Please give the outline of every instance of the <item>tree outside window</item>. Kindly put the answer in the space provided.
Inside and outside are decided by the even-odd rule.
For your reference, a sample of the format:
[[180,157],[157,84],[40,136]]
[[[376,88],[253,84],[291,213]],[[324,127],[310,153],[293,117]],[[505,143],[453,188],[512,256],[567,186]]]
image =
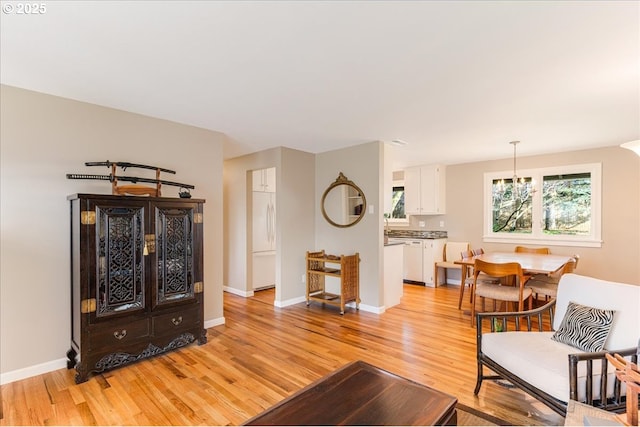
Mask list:
[[[521,176],[514,185],[513,178],[505,178],[514,172],[485,173],[485,241],[492,242],[517,241],[524,243],[537,243],[578,246],[599,247],[601,243],[600,183],[601,164],[588,164],[518,171]],[[543,185],[537,186],[538,181]]]
[[394,186],[392,192],[392,205],[391,218],[396,219],[406,219],[404,200],[404,186]]
[[547,235],[589,235],[591,226],[591,178],[590,173],[544,176],[543,181],[543,232]]
[[532,192],[531,177],[519,180],[514,184],[513,179],[507,179],[493,180],[492,190],[493,208],[493,233],[505,232],[510,233],[526,233],[530,234],[532,230]]

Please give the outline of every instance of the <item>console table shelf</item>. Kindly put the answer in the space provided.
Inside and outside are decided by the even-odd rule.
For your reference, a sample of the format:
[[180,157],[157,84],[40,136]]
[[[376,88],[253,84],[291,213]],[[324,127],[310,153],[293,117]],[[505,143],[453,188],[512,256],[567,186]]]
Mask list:
[[[350,302],[355,302],[357,310],[359,307],[360,300],[359,295],[359,253],[347,256],[343,255],[339,256],[327,255],[323,251],[311,252],[307,251],[306,256],[306,296],[307,306],[311,301],[315,301],[334,305],[340,307],[340,314],[344,314],[346,304]],[[340,282],[340,293],[338,294],[327,292],[325,289],[325,280],[326,276],[339,278]],[[339,268],[332,266],[326,266],[326,264],[338,264]]]

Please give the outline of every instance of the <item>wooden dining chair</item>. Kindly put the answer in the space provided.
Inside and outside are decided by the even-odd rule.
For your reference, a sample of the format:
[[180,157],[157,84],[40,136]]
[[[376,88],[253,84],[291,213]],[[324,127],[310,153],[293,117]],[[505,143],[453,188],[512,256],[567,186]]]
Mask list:
[[[467,287],[471,288],[474,280],[473,267],[467,267],[467,275],[465,278],[464,283],[460,288],[458,309],[461,309],[461,306],[464,295],[465,288]],[[479,283],[484,283],[499,284],[501,279],[492,277],[485,274],[481,273],[478,278]],[[461,258],[463,259],[470,258],[477,255],[483,254],[484,250],[481,248],[474,249],[461,252]],[[470,303],[471,301],[471,293],[470,295]]]
[[577,267],[579,259],[579,255],[576,254],[558,271],[548,275],[540,274],[536,274],[529,279],[526,286],[530,288],[537,299],[539,295],[543,295],[545,299],[554,298],[557,296],[557,289],[560,278],[565,274],[574,272]]
[[453,262],[458,259],[458,257],[461,252],[469,250],[470,246],[469,242],[448,242],[444,244],[443,253],[443,260],[434,263],[434,284],[436,288],[438,285],[439,270],[442,269],[444,274],[444,284],[447,285],[447,270],[450,269],[462,270],[462,266]]
[[[524,300],[528,300],[528,308],[531,309],[532,299],[532,290],[524,286],[529,277],[524,274],[520,264],[516,262],[504,263],[491,263],[476,259],[474,263],[474,279],[471,291],[472,302],[471,305],[471,325],[474,326],[476,298],[479,296],[482,302],[482,310],[485,311],[485,299],[488,298],[492,299],[494,304],[494,312],[496,309],[496,301],[503,301],[507,302],[518,303],[518,311],[523,311],[524,307]],[[476,279],[483,273],[493,277],[506,279],[511,277],[515,278],[513,285],[503,284],[481,283]]]
[[535,248],[520,246],[516,246],[514,250],[514,252],[521,253],[526,253],[545,254],[549,254],[551,253],[549,248],[547,247],[541,247]]

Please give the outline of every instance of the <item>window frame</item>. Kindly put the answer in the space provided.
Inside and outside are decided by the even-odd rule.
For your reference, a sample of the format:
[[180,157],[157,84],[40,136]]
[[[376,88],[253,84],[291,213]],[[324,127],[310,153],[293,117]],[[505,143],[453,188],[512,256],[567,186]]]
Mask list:
[[[394,225],[401,226],[407,226],[410,224],[410,220],[409,215],[405,212],[405,218],[386,218],[387,222]],[[393,192],[393,188],[398,187],[405,187],[405,180],[392,180],[392,194]],[[405,191],[405,198],[406,196],[406,188]]]
[[[483,229],[483,242],[494,243],[516,243],[556,246],[601,247],[602,243],[601,233],[602,215],[602,163],[597,163],[582,164],[517,170],[518,177],[531,177],[537,190],[532,197],[532,234],[515,233],[511,234],[493,231],[492,192],[493,181],[501,179],[511,179],[514,171],[485,172],[483,182]],[[591,173],[591,227],[589,235],[578,236],[572,235],[547,235],[543,234],[542,192],[543,176],[578,174],[581,173]]]

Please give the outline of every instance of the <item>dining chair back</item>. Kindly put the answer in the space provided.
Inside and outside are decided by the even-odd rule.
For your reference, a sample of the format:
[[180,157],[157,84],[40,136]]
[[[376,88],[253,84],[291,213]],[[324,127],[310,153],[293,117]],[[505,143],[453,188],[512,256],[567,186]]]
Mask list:
[[547,254],[551,253],[549,248],[547,247],[541,247],[535,248],[520,246],[516,246],[514,252],[525,253]]
[[[461,309],[462,302],[464,295],[465,288],[468,286],[470,288],[472,287],[474,279],[473,271],[473,267],[468,267],[466,276],[463,284],[460,288],[459,298],[458,309]],[[460,255],[462,259],[469,258],[479,255],[484,254],[484,251],[481,247],[480,248],[462,251]],[[478,282],[482,283],[486,283],[499,284],[500,282],[499,278],[492,277],[482,273],[478,277]],[[471,293],[470,295],[470,303],[471,301]]]
[[543,295],[547,301],[550,298],[555,298],[557,295],[558,284],[562,275],[569,273],[573,273],[577,267],[580,256],[575,253],[563,267],[562,269],[548,275],[538,274],[531,277],[527,283],[527,287],[529,287],[537,299],[539,295]]
[[[476,297],[481,297],[483,312],[485,308],[485,298],[493,299],[495,312],[496,301],[501,301],[517,303],[518,305],[517,311],[523,311],[524,307],[524,301],[528,300],[529,309],[531,309],[532,300],[531,302],[532,290],[524,286],[529,277],[524,274],[520,264],[516,262],[502,263],[492,263],[477,259],[474,261],[474,279],[471,291],[471,323],[473,327],[475,319],[475,313]],[[495,278],[502,278],[506,282],[498,284],[478,282],[478,278],[482,273]],[[506,278],[513,278],[513,285],[507,285]]]
[[574,262],[573,263],[572,270],[570,271],[565,271],[565,273],[571,273],[575,271],[576,268],[577,270],[579,259],[580,261],[580,257],[578,254],[574,254],[572,257]]
[[460,252],[469,250],[470,246],[469,242],[448,242],[444,244],[443,253],[443,260],[434,263],[434,285],[437,287],[439,283],[439,272],[442,268],[444,277],[444,284],[447,284],[447,269],[454,269],[461,270],[461,265],[453,263],[457,260],[459,260]]

